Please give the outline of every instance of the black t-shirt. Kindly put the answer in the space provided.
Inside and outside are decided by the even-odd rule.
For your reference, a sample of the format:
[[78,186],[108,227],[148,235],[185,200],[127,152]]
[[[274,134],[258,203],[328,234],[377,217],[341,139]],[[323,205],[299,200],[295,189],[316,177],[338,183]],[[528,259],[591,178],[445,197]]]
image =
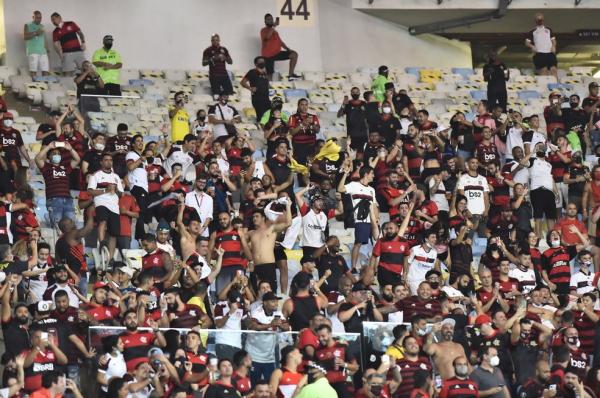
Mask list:
[[379,102],[369,102],[365,104],[366,118],[369,130],[370,131],[377,131],[377,125],[379,121],[380,116],[379,107]]
[[[369,319],[368,313],[371,312],[372,314],[372,308],[370,311],[369,307],[355,311],[350,319],[344,322],[345,330],[348,333],[362,333],[363,329],[362,323],[375,319]],[[350,309],[357,304],[349,302],[344,302],[339,308],[338,313],[345,311]]]
[[340,278],[347,273],[349,269],[345,260],[341,255],[330,254],[325,251],[318,260],[317,264],[318,274],[320,279],[325,274],[326,270],[331,270],[331,274],[325,281],[321,287],[321,290],[326,294],[337,289],[338,283]]
[[457,146],[459,150],[467,151],[473,153],[475,148],[474,138],[473,134],[473,130],[471,127],[456,123],[452,128],[451,134],[451,138],[457,141],[458,145]]
[[362,137],[366,138],[368,134],[367,115],[366,103],[361,100],[351,100],[344,106],[344,113],[346,116],[346,126],[348,135],[352,137]]
[[210,385],[204,394],[204,398],[239,398],[236,388],[232,386],[227,386],[218,382],[217,383]]
[[[38,131],[40,131],[45,134],[51,131],[55,131],[55,127],[50,125],[46,123],[43,123],[38,127]],[[57,139],[56,134],[51,134],[42,139],[42,145],[45,146],[49,144]]]
[[385,138],[385,143],[386,147],[390,148],[395,142],[399,135],[400,131],[402,127],[398,118],[393,116],[384,119],[382,115],[377,125],[377,129],[380,135]]
[[505,72],[508,68],[502,63],[495,63],[493,64],[489,63],[484,66],[483,70],[483,74],[484,78],[488,83],[488,87],[492,88],[506,88],[506,83]]
[[[88,74],[77,86],[77,98],[84,94],[96,95],[101,93],[98,86],[99,78],[97,75],[93,77]],[[81,76],[79,74],[77,77]]]
[[562,109],[563,120],[565,124],[567,131],[571,130],[572,127],[577,126],[585,127],[589,120],[588,114],[582,109],[574,109],[568,108],[566,109]]
[[58,345],[62,352],[66,355],[69,360],[69,364],[76,360],[78,351],[68,338],[72,335],[76,335],[73,326],[66,322],[61,321],[55,318],[46,318],[32,322],[32,326],[41,330],[49,334],[51,339],[52,338],[58,339]]
[[[567,172],[569,173],[570,179],[574,179],[578,177],[583,176],[590,171],[588,167],[583,165],[579,166],[573,165],[568,168]],[[583,192],[586,184],[585,180],[584,182],[580,182],[572,183],[568,185],[568,190],[569,196],[573,195],[574,196],[579,196],[579,197],[583,196]]]
[[28,270],[28,263],[24,261],[16,260],[12,262],[0,263],[0,271],[1,271],[5,272],[8,276],[8,274],[21,274],[25,271]]
[[15,318],[13,318],[7,323],[2,323],[2,327],[4,338],[4,343],[6,352],[15,356],[20,354],[26,349],[30,347],[30,339],[28,330],[19,326]]
[[100,170],[101,166],[100,163],[103,152],[100,152],[96,150],[90,150],[86,152],[85,153],[83,157],[82,162],[85,161],[89,164],[88,169],[88,174],[92,174],[99,170]]
[[266,74],[262,74],[255,69],[251,69],[246,73],[245,77],[249,82],[251,87],[256,87],[257,91],[251,95],[255,99],[260,99],[269,100],[269,82],[268,78]]
[[399,114],[404,108],[408,107],[413,104],[412,100],[410,98],[407,94],[397,94],[392,97],[392,102],[393,102],[396,113]]

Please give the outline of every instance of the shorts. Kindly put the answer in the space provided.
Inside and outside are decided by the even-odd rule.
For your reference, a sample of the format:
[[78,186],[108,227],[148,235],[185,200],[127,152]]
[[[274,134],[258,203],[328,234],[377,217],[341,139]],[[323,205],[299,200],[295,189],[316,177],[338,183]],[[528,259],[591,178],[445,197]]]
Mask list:
[[396,286],[402,284],[402,279],[401,274],[396,273],[389,270],[380,266],[379,266],[377,270],[377,278],[380,288],[383,288],[383,286],[388,285]]
[[368,244],[371,238],[372,232],[371,223],[361,222],[356,222],[354,228],[355,226],[355,244],[359,243],[360,244]]
[[274,254],[276,262],[283,261],[287,261],[287,255],[283,246],[277,245],[276,246],[274,250]]
[[557,59],[555,53],[536,53],[533,57],[533,61],[536,69],[549,68],[557,66]]
[[546,189],[542,188],[538,188],[530,192],[531,203],[533,208],[534,219],[542,219],[545,215],[546,219],[555,220],[557,215],[556,208],[556,204],[555,195],[553,191]]
[[272,74],[274,73],[274,69],[275,61],[279,61],[288,60],[290,59],[291,52],[289,51],[280,51],[279,53],[272,57],[267,58],[265,57],[266,68],[267,74]]
[[319,248],[314,247],[306,246],[302,246],[303,256],[313,256],[313,253]]
[[259,282],[265,281],[269,283],[273,292],[276,293],[277,291],[276,265],[275,263],[267,263],[265,264],[257,264],[254,266],[254,270],[251,275],[251,281],[255,291],[258,291],[258,286]]
[[37,72],[39,71],[44,72],[49,72],[49,60],[47,54],[29,54],[28,56],[29,72]]
[[62,72],[71,72],[77,69],[81,69],[83,61],[85,61],[85,57],[83,51],[77,51],[71,52],[63,53],[62,66]]
[[118,237],[120,234],[120,218],[119,214],[114,213],[104,206],[100,206],[95,209],[97,222],[106,221],[108,235],[114,237]]
[[117,249],[122,250],[127,250],[131,249],[131,237],[129,236],[118,236],[117,238],[116,245]]

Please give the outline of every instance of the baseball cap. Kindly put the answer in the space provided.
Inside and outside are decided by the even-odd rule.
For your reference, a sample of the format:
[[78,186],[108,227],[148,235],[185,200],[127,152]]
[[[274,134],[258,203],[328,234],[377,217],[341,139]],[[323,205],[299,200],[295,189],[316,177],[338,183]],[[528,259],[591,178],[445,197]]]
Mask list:
[[105,35],[103,38],[103,40],[114,40],[112,35],[108,34],[110,35]]
[[487,323],[491,323],[492,321],[491,317],[489,315],[485,314],[480,314],[475,320],[475,324],[476,326],[480,326]]
[[133,277],[134,271],[131,267],[127,266],[122,266],[118,268],[119,271],[124,273],[128,275],[129,277]]
[[170,231],[170,226],[167,222],[163,220],[164,221],[160,221],[157,228],[157,231]]
[[61,112],[54,110],[56,111],[51,111],[49,114],[49,116],[53,117],[57,116],[61,116],[62,115]]
[[441,321],[441,325],[450,325],[455,328],[456,322],[454,319],[450,318],[446,318]]
[[310,262],[316,262],[316,259],[311,255],[305,255],[301,258],[300,263],[300,264],[304,264]]
[[93,284],[93,290],[101,289],[102,288],[108,290],[108,284],[100,281],[97,282]]
[[561,97],[563,95],[560,92],[554,91],[549,94],[549,98],[557,97]]
[[262,296],[262,300],[263,302],[266,301],[279,300],[282,298],[277,296],[272,292],[267,292]]
[[228,291],[227,298],[230,303],[241,303],[243,300],[241,293],[237,290],[232,289]]
[[157,355],[163,355],[164,353],[161,348],[157,347],[152,347],[148,352],[148,357],[151,357]]
[[379,74],[388,72],[388,70],[389,70],[387,66],[383,65],[382,65],[378,68],[378,72]]
[[440,277],[442,276],[441,272],[440,272],[436,270],[429,270],[431,271],[427,271],[427,273],[425,275],[425,279],[429,278],[432,275],[438,275],[436,276]]
[[44,300],[37,302],[37,307],[36,307],[38,312],[48,312],[52,310],[54,306],[54,303],[51,301],[42,301]]

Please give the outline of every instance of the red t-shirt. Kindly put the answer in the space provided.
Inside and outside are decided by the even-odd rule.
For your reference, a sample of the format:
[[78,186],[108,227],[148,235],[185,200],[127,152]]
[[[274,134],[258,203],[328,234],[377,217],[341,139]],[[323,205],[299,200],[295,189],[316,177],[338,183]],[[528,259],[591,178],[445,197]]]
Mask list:
[[571,225],[577,226],[577,228],[584,236],[587,235],[587,229],[584,223],[580,221],[576,218],[575,219],[571,219],[567,217],[562,217],[564,218],[559,219],[555,225],[553,230],[559,231],[561,234],[562,241],[569,245],[569,246],[577,244],[582,243],[578,235],[569,231]]
[[270,29],[273,29],[269,27],[265,27],[261,29],[260,34],[262,45],[261,55],[264,57],[272,57],[278,54],[282,47],[282,42],[280,37],[276,29],[271,36],[271,37],[267,39],[267,35]]
[[[135,199],[132,195],[122,195],[119,199],[119,207],[127,210],[133,212],[139,213],[140,209]],[[120,236],[129,237],[131,236],[131,221],[132,217],[122,214],[120,216]]]
[[56,27],[53,33],[53,42],[60,42],[61,48],[64,53],[72,52],[81,51],[81,47],[79,39],[76,33],[80,31],[80,29],[76,23],[71,21],[64,21],[62,27]]

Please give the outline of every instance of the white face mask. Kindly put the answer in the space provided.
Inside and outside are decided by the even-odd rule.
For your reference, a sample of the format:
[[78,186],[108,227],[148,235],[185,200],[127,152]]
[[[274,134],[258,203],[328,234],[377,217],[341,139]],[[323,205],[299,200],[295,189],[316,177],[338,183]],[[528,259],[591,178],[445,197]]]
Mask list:
[[560,240],[553,240],[551,241],[552,247],[556,248],[556,247],[560,246],[561,242]]
[[12,119],[6,119],[4,120],[3,121],[3,125],[8,128],[12,127],[14,122]]
[[383,107],[382,109],[383,113],[387,114],[391,113],[391,108],[389,107]]
[[96,149],[100,151],[103,151],[105,149],[105,145],[101,143],[96,143],[95,146]]
[[496,355],[497,356],[492,356],[490,359],[490,365],[494,367],[498,366],[500,362],[500,360],[498,356]]

